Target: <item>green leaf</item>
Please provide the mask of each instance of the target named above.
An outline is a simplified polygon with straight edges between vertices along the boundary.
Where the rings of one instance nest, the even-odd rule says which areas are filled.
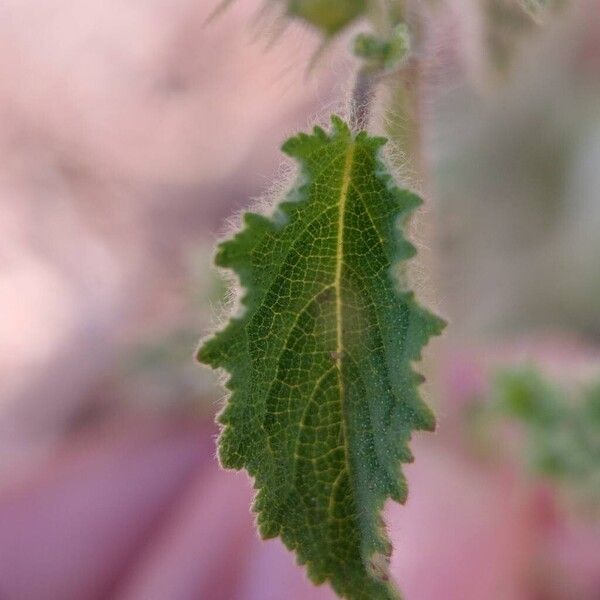
[[[379,156],[385,139],[370,137],[364,132],[354,135],[343,121],[334,116],[330,135],[317,127],[311,135],[301,134],[287,141],[282,149],[301,164],[298,182],[271,219],[249,212],[244,217],[245,228],[218,248],[216,264],[235,271],[245,289],[240,314],[233,317],[225,328],[203,344],[198,355],[200,361],[229,371],[231,396],[218,421],[223,425],[218,453],[223,467],[249,470],[258,491],[254,505],[260,534],[266,538],[278,536],[296,553],[315,583],[329,582],[340,596],[358,600],[397,599],[397,592],[388,577],[388,564],[391,548],[380,514],[387,497],[404,503],[408,491],[399,464],[413,460],[407,444],[413,430],[434,430],[434,416],[420,398],[417,385],[424,379],[411,368],[429,337],[440,333],[444,322],[417,305],[413,293],[402,288],[400,263],[414,256],[415,248],[403,237],[400,226],[421,201],[414,193],[396,187]]]
[[[286,0],[288,7],[288,13],[293,16],[298,17],[320,29],[328,36],[334,35],[367,11],[367,0]]]
[[[354,41],[354,54],[358,57],[363,58],[368,65],[374,68],[391,70],[396,67],[405,57],[409,50],[409,37],[407,27],[403,22],[395,27],[390,35],[386,37],[382,37],[371,33],[361,33],[357,35]]]
[[[586,505],[600,508],[600,473],[598,467],[600,463],[600,383],[583,389],[571,386],[562,386],[550,381],[532,366],[502,370],[494,379],[491,391],[492,400],[487,407],[491,411],[521,425],[524,447],[519,454],[531,473],[561,482]]]

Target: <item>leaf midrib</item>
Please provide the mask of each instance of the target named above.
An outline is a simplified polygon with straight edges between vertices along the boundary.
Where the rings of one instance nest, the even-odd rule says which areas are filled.
[[[345,404],[345,390],[342,371],[342,362],[344,350],[343,333],[342,271],[344,260],[344,233],[347,197],[350,185],[355,151],[355,143],[349,143],[345,158],[341,184],[338,208],[338,222],[336,246],[336,266],[334,279],[336,324],[336,349],[335,358],[338,368],[339,394],[342,432],[344,449],[345,465],[349,483],[352,487],[350,452],[348,434],[347,412]],[[335,493],[335,484],[331,493]],[[338,477],[343,475],[341,471]]]

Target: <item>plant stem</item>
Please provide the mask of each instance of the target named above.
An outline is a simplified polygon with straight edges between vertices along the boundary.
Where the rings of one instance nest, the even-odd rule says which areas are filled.
[[[352,93],[350,115],[350,120],[351,128],[357,132],[362,130],[366,130],[369,124],[372,103],[375,95],[375,88],[379,78],[376,70],[370,67],[362,66],[358,71]]]

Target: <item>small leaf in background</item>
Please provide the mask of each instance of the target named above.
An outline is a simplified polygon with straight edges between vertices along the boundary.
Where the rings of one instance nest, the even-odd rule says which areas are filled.
[[[560,0],[485,0],[479,5],[482,12],[482,21],[484,28],[484,34],[491,67],[501,73],[505,73],[511,66],[521,43],[530,35],[536,31],[547,15],[559,10],[566,1]]]
[[[230,399],[218,419],[223,427],[218,450],[223,467],[237,469],[246,468],[255,479],[258,526],[264,538],[279,536],[296,553],[315,583],[329,581],[339,595],[354,600],[386,600],[398,597],[387,571],[391,548],[380,514],[387,497],[404,503],[408,491],[399,464],[413,460],[407,444],[414,430],[434,430],[435,418],[421,399],[417,387],[424,379],[411,368],[430,336],[439,334],[445,323],[417,304],[405,281],[398,282],[398,264],[413,257],[416,249],[402,235],[402,223],[421,201],[414,193],[396,187],[379,155],[386,140],[352,132],[343,121],[334,116],[331,134],[317,127],[311,135],[301,134],[287,141],[282,149],[301,164],[298,182],[271,219],[254,213],[245,214],[243,230],[220,246],[215,260],[219,266],[236,271],[244,290],[241,315],[235,315],[224,329],[202,344],[198,360],[229,372]]]
[[[406,55],[409,49],[409,37],[407,28],[405,24],[399,24],[394,29],[391,35],[387,38],[383,38],[374,34],[366,33],[361,33],[357,35],[354,41],[354,54],[358,57],[362,58],[370,66],[377,69],[394,69]]]
[[[600,384],[582,389],[569,390],[548,381],[534,368],[504,370],[496,378],[492,391],[491,410],[520,425],[524,439],[524,461],[532,473],[560,482],[579,500],[595,510],[600,510]]]
[[[497,406],[505,414],[528,425],[538,427],[555,426],[561,419],[563,410],[560,391],[548,382],[534,369],[524,369],[522,370],[509,370],[501,372],[497,375],[495,383],[496,389],[495,393]]]
[[[291,16],[297,17],[320,29],[326,36],[332,36],[340,31],[360,16],[364,15],[367,9],[368,0],[287,0],[288,12]]]

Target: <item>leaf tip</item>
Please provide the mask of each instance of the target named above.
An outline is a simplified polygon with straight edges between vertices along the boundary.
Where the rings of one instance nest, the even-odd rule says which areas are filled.
[[[346,138],[350,138],[351,134],[350,128],[347,124],[342,118],[334,114],[330,116],[333,129],[333,134],[334,136],[338,135]]]

